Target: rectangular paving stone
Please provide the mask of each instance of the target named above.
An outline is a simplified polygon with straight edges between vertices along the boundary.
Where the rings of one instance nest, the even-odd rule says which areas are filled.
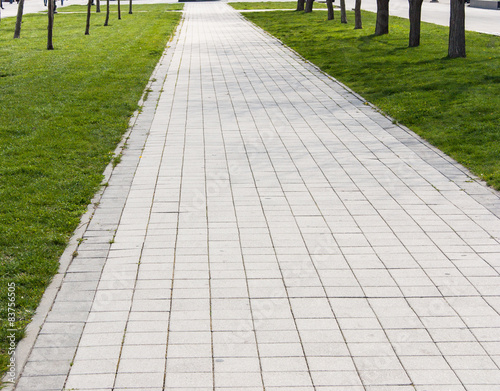
[[[152,76],[150,95],[131,130],[121,164],[115,167],[76,257],[65,276],[63,284],[41,330],[17,389],[62,390],[62,387],[98,391],[150,390],[205,391],[209,390],[276,391],[491,391],[498,384],[500,357],[500,267],[499,214],[491,212],[500,202],[499,194],[471,180],[467,171],[405,128],[393,123],[341,84],[320,71],[222,3],[186,3],[182,23]]]

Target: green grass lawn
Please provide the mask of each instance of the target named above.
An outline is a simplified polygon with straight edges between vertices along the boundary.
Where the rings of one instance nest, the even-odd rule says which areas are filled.
[[[408,48],[409,23],[406,19],[391,17],[389,35],[377,37],[373,35],[375,27],[375,13],[363,12],[363,30],[353,30],[354,14],[348,11],[348,25],[341,24],[339,16],[333,21],[327,21],[326,13],[276,12],[245,13],[245,17],[275,36],[326,72],[345,84],[401,123],[407,126],[478,175],[496,189],[500,189],[500,37],[470,32],[466,33],[467,47],[467,59],[447,59],[448,28],[426,23],[422,24],[421,46],[417,48]]]
[[[145,4],[140,4],[134,3],[132,8],[133,12],[146,12],[179,11],[183,10],[184,3],[179,3],[163,4],[163,10],[152,10],[151,5]],[[77,12],[87,12],[87,5],[70,5],[66,6],[57,8],[58,13]],[[121,0],[121,14],[128,14],[129,8],[129,2]],[[110,12],[117,12],[118,8],[116,1],[110,1]],[[101,0],[100,5],[101,13],[106,13],[106,1]],[[95,14],[96,7],[92,5],[92,13]]]
[[[150,76],[180,18],[180,13],[164,12],[169,7],[164,5],[143,6],[134,9],[149,12],[123,13],[121,21],[114,16],[109,27],[103,27],[105,13],[93,14],[90,36],[84,36],[86,15],[58,13],[55,19],[53,51],[46,51],[47,14],[24,15],[21,39],[13,40],[14,18],[2,19],[0,26],[0,274],[0,364],[3,373],[7,364],[7,284],[14,282],[16,286],[16,324],[18,340],[33,313],[45,288],[58,268],[58,260],[87,205],[101,183],[103,169],[111,160],[113,151],[125,131]]]
[[[291,9],[295,10],[297,6],[297,2],[291,1],[281,2],[271,1],[266,2],[241,2],[229,3],[232,7],[238,10],[272,9]],[[313,6],[315,10],[315,8],[319,8],[326,9],[326,3],[321,3],[315,2]]]

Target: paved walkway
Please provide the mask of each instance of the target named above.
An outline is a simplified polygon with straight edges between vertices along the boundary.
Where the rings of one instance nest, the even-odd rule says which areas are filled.
[[[37,339],[16,390],[183,391],[233,390],[244,391],[493,391],[500,386],[500,197],[471,179],[463,169],[405,129],[395,125],[341,85],[326,76],[222,3],[187,4],[183,24],[157,69],[149,98],[131,133],[121,163],[116,167]]]

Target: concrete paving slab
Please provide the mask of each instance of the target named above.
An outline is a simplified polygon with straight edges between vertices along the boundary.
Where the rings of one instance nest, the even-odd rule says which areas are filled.
[[[406,129],[395,125],[352,92],[248,22],[224,3],[187,3],[180,29],[155,70],[153,91],[132,131],[122,161],[114,170],[98,208],[79,248],[18,381],[16,390],[231,390],[458,390],[476,390],[497,386],[500,375],[498,341],[500,326],[500,227],[499,194],[476,181],[465,169]]]

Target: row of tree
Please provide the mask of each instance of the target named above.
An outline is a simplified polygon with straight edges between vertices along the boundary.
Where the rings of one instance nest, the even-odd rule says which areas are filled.
[[[54,50],[53,41],[53,30],[54,22],[55,0],[48,0],[48,23],[47,50]],[[24,0],[19,0],[15,27],[14,38],[20,38],[21,34],[21,30],[24,7]],[[88,0],[87,9],[87,14],[85,31],[85,35],[90,35],[90,30],[91,8],[94,2],[93,0]],[[104,26],[109,26],[110,6],[110,0],[106,0],[106,16]],[[117,0],[118,12],[118,19],[121,20],[121,5],[120,0]],[[100,0],[96,0],[96,13],[101,12],[100,5]],[[132,0],[129,0],[129,9],[128,13],[132,15]]]
[[[449,35],[448,56],[451,58],[466,57],[465,34],[465,0],[450,0],[450,20]],[[408,0],[409,4],[409,19],[410,23],[409,42],[409,47],[416,47],[420,45],[420,36],[421,14],[423,0]],[[389,34],[389,0],[377,0],[377,15],[376,20],[375,35]],[[297,6],[296,11],[312,12],[314,0],[297,0]],[[354,9],[355,13],[355,29],[362,29],[361,12],[361,0],[356,0]],[[347,23],[345,0],[340,0],[341,23]],[[326,0],[328,11],[328,20],[334,19],[333,3],[332,0]]]

